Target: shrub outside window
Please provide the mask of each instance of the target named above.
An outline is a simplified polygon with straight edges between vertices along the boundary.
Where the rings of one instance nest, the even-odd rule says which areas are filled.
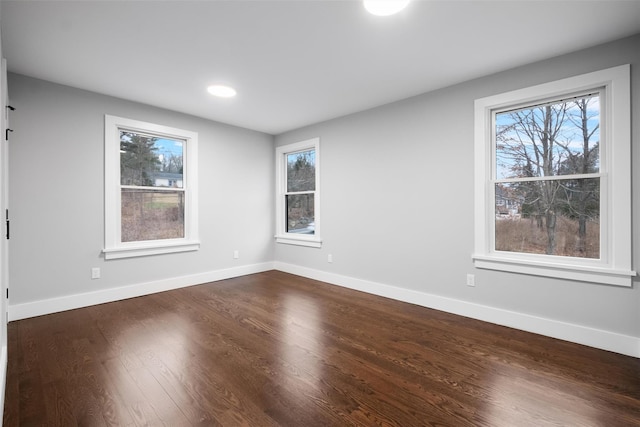
[[[197,234],[196,166],[197,134],[191,132],[159,125],[110,116],[105,116],[105,176],[106,242],[104,252],[107,259],[185,251],[198,249]]]
[[[631,286],[631,235],[630,102],[629,65],[605,70],[476,100],[475,105],[475,251],[473,256],[475,267],[623,286]]]

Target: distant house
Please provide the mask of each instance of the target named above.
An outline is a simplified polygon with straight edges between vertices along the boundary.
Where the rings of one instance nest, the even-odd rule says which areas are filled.
[[[495,191],[495,214],[497,219],[515,219],[520,218],[522,201],[522,197],[509,188],[498,184]]]
[[[183,174],[179,173],[160,172],[156,172],[152,174],[153,184],[154,187],[164,187],[183,188]]]

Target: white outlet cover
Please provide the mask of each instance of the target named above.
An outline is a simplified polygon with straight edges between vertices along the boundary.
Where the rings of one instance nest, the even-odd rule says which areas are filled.
[[[475,286],[475,276],[472,274],[467,274],[467,286],[471,286],[471,287]]]

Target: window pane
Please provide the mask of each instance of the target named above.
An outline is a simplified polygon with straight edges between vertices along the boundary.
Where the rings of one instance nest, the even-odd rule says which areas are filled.
[[[525,177],[544,177],[565,175],[595,173],[599,172],[600,114],[599,94],[595,94],[567,100],[496,114],[496,148],[495,170],[497,179]]]
[[[315,234],[314,211],[314,194],[299,194],[295,195],[286,195],[287,223],[287,232],[290,233],[311,234]]]
[[[315,191],[315,150],[310,150],[308,151],[287,154],[287,192]]]
[[[168,139],[127,131],[120,131],[121,173],[121,185],[183,188],[183,159],[184,141]]]
[[[574,180],[558,180],[495,184],[495,250],[499,251],[518,252],[588,258],[600,258],[600,178],[595,178]]]
[[[122,205],[121,210],[121,241],[126,242],[180,238],[184,238],[184,191],[162,191],[127,189],[122,189],[121,196]]]

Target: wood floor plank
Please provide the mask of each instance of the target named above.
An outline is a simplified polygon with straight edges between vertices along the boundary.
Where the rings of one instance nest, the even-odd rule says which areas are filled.
[[[47,424],[52,425],[74,427],[78,426],[78,422],[74,410],[75,402],[71,400],[73,395],[69,390],[67,381],[61,379],[50,382],[43,383],[43,393],[45,400],[47,419]]]
[[[10,323],[8,329],[9,358],[4,419],[4,426],[405,426],[640,426],[640,359],[633,358],[399,302],[280,272],[273,271]]]
[[[19,339],[20,331],[16,322],[12,322],[7,325],[7,345],[8,355],[5,390],[5,400],[3,420],[3,425],[7,426],[19,426],[19,405],[15,404],[16,401],[19,397],[19,372],[20,374]],[[12,396],[14,404],[8,406],[7,401],[7,396]]]

